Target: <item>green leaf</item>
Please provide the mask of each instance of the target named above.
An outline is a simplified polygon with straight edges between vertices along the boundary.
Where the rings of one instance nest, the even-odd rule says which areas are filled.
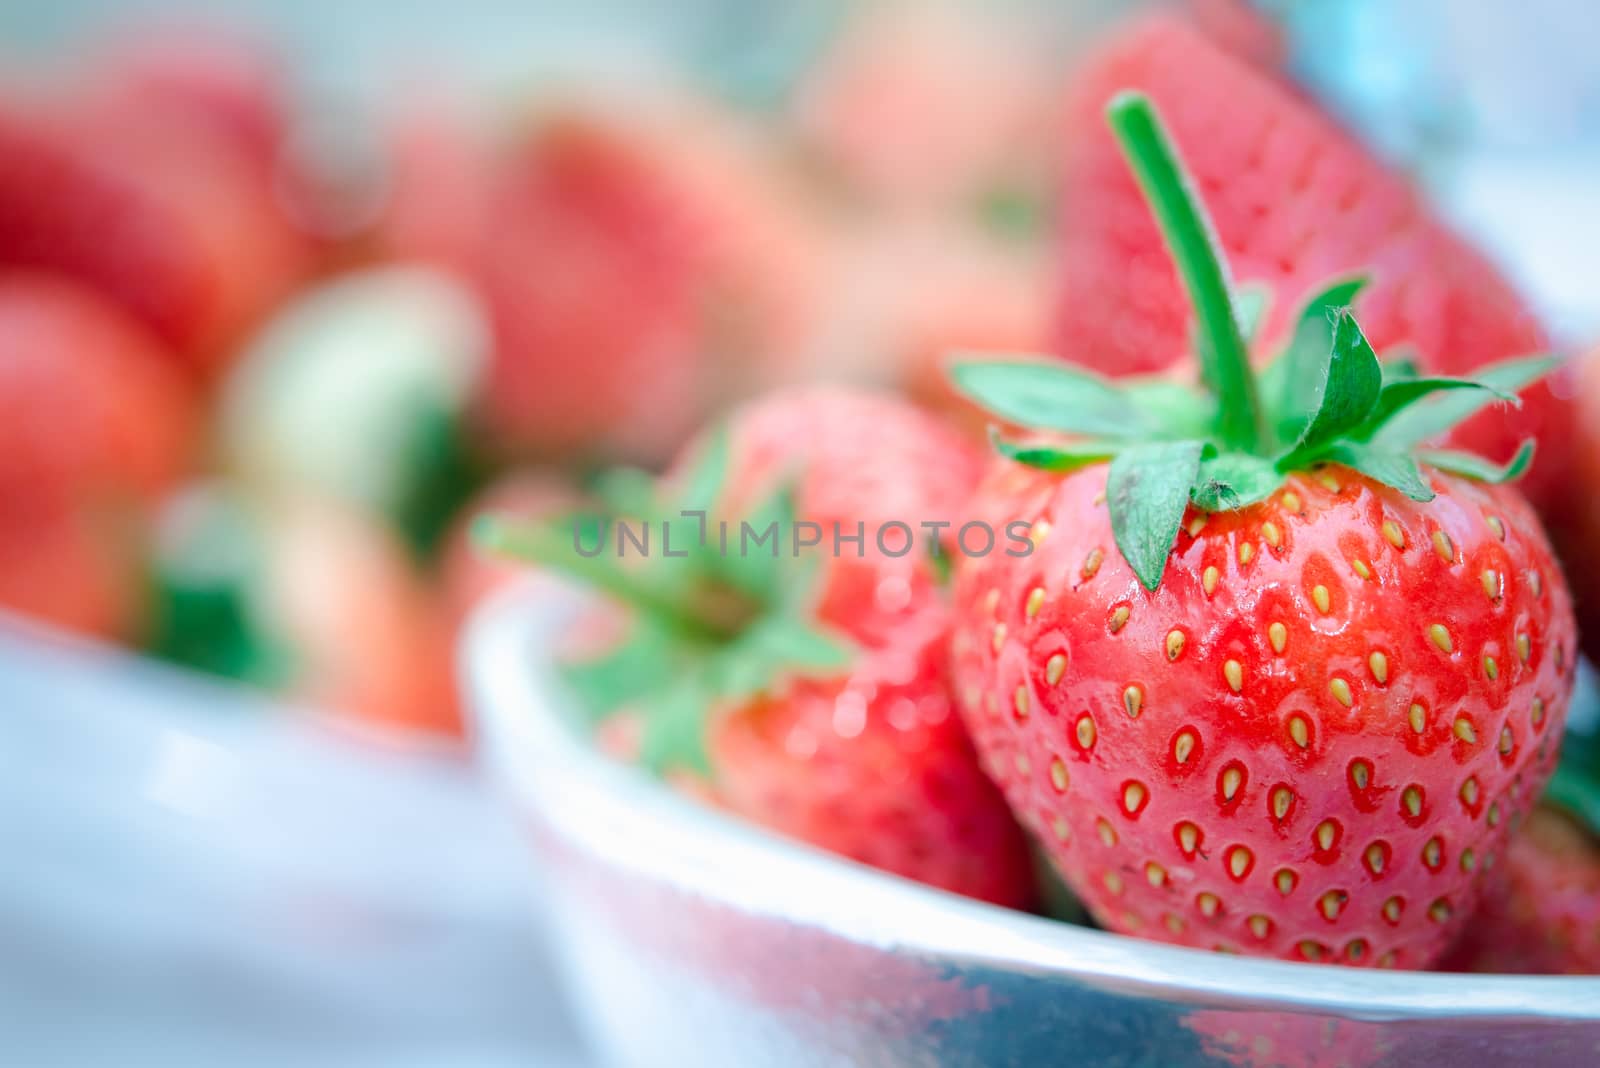
[[[1408,346],[1401,346],[1385,352],[1382,357],[1385,384],[1421,377],[1420,362],[1413,349]]]
[[[733,646],[738,654],[767,662],[779,671],[805,676],[838,672],[848,667],[854,656],[854,648],[844,639],[827,632],[814,622],[786,617],[769,617],[752,626]]]
[[[717,698],[700,671],[684,671],[652,699],[646,708],[639,760],[645,768],[658,775],[672,770],[687,770],[708,778],[712,775],[706,744],[706,724]]]
[[[1414,500],[1426,502],[1433,499],[1436,495],[1422,475],[1415,460],[1407,453],[1387,452],[1358,442],[1338,442],[1325,452],[1325,458],[1349,467],[1385,485],[1392,487]]]
[[[1412,405],[1393,415],[1372,438],[1373,443],[1389,450],[1406,451],[1425,441],[1439,437],[1475,414],[1494,400],[1495,394],[1480,390],[1459,390],[1431,396],[1424,402]],[[1472,379],[1487,389],[1517,394],[1552,369],[1559,362],[1549,356],[1532,356],[1503,362],[1478,370]]]
[[[1271,461],[1250,454],[1224,453],[1202,458],[1191,496],[1195,505],[1208,512],[1235,510],[1263,500],[1283,484],[1284,476]]]
[[[990,436],[993,447],[1004,457],[1018,463],[1046,471],[1067,472],[1108,460],[1123,447],[1120,443],[1091,440],[1046,444],[1038,443],[1015,443],[1004,438],[998,432],[992,431]]]
[[[719,424],[705,438],[683,483],[676,503],[680,509],[710,511],[719,497],[729,469],[729,459],[731,447],[729,430],[726,424]]]
[[[648,711],[646,699],[661,689],[662,682],[679,674],[685,662],[697,654],[697,650],[668,628],[648,616],[636,615],[631,622],[628,636],[614,648],[598,657],[565,664],[560,674],[593,720],[597,722],[629,705],[641,704],[641,711]]]
[[[1204,206],[1194,194],[1195,185],[1147,95],[1126,90],[1116,95],[1107,107],[1107,120],[1152,212],[1189,297],[1196,323],[1202,377],[1219,399],[1217,433],[1227,449],[1254,452],[1262,438],[1262,422],[1255,378],[1239,324],[1228,275],[1213,225]]]
[[[1165,378],[1153,377],[1120,380],[1124,393],[1141,413],[1148,425],[1160,428],[1159,437],[1164,440],[1174,440],[1209,437],[1216,423],[1217,409],[1215,398],[1188,385]]]
[[[1494,386],[1469,379],[1445,377],[1411,377],[1398,380],[1386,380],[1375,406],[1355,436],[1368,440],[1390,419],[1411,406],[1436,393],[1453,390],[1479,390],[1487,392],[1494,398],[1520,406],[1520,399],[1514,394]]]
[[[1535,443],[1533,439],[1526,439],[1519,446],[1512,458],[1502,466],[1471,453],[1449,450],[1427,450],[1418,455],[1422,461],[1440,470],[1479,481],[1494,483],[1504,483],[1521,477],[1530,468],[1535,452]]]
[[[796,507],[792,485],[784,484],[761,505],[737,519],[729,519],[729,547],[726,553],[709,548],[710,537],[705,555],[707,572],[755,601],[758,605],[770,607],[775,603],[784,575],[796,561],[793,552],[793,539],[796,526]],[[753,533],[747,544],[744,538],[743,527],[746,523]],[[775,529],[776,533],[766,538],[758,545],[755,539],[762,538]]]
[[[660,509],[655,478],[648,471],[631,467],[617,467],[605,470],[594,479],[591,487],[595,497],[611,515],[643,519],[653,517]]]
[[[1149,426],[1128,396],[1108,380],[1060,361],[1004,359],[963,360],[952,365],[949,375],[959,391],[989,412],[1005,420],[1038,429],[1118,439],[1143,437],[1160,428]]]
[[[1234,289],[1233,298],[1235,316],[1240,334],[1247,343],[1255,341],[1270,309],[1273,292],[1269,285],[1257,282],[1237,285]]]
[[[1107,493],[1114,539],[1123,555],[1147,590],[1157,589],[1198,473],[1204,444],[1197,441],[1152,443],[1128,448],[1112,460],[1108,477]]]
[[[1334,342],[1333,320],[1336,316],[1350,305],[1369,280],[1359,276],[1334,280],[1312,294],[1302,306],[1286,348],[1262,375],[1263,395],[1275,410],[1282,440],[1292,441],[1299,435],[1316,403],[1316,386]]]
[[[1374,352],[1351,314],[1346,310],[1336,313],[1332,346],[1324,364],[1318,369],[1311,416],[1290,453],[1290,461],[1313,454],[1321,447],[1346,434],[1364,421],[1378,400],[1382,385],[1382,371]]]

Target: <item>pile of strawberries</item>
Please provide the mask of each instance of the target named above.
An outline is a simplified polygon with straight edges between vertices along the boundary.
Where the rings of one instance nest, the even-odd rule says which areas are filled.
[[[1008,35],[914,4],[867,5],[792,82],[652,93],[649,100],[548,96],[507,124],[442,90],[391,95],[368,139],[322,137],[290,103],[291,75],[249,40],[125,41],[71,80],[0,94],[0,606],[386,725],[459,736],[451,646],[467,611],[529,562],[593,586],[596,610],[562,655],[597,744],[710,804],[861,863],[1001,906],[1044,911],[1057,876],[1103,928],[1206,949],[1357,966],[1549,971],[1600,970],[1600,743],[1566,726],[1580,662],[1577,619],[1600,621],[1600,574],[1584,547],[1600,534],[1594,369],[1549,357],[1550,339],[1497,270],[1278,72],[1274,34],[1229,2],[1123,26],[1058,85],[1040,33]]]
[[[834,387],[781,390],[741,406],[700,434],[664,476],[535,523],[485,520],[482,542],[588,584],[605,596],[606,640],[569,656],[569,679],[603,746],[707,802],[865,864],[998,904],[1040,909],[1045,881],[1030,859],[1030,843],[1103,928],[1198,948],[1352,966],[1580,971],[1600,965],[1600,850],[1583,825],[1600,813],[1600,763],[1570,755],[1551,791],[1580,659],[1574,602],[1539,511],[1571,536],[1575,422],[1568,372],[1508,285],[1418,197],[1280,79],[1174,16],[1129,28],[1085,67],[1071,92],[1057,251],[1063,266],[1054,357],[966,356],[949,370],[959,396],[931,413],[890,395]],[[992,424],[988,448],[972,436],[970,404]]]

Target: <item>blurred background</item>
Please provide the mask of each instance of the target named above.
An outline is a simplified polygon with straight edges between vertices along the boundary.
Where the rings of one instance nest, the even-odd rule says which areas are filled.
[[[963,419],[938,370],[948,350],[1051,351],[1061,290],[1055,255],[1064,84],[1102,30],[1141,5],[1106,0],[517,3],[0,2],[0,611],[0,1036],[19,1063],[185,1063],[584,1063],[546,971],[515,831],[477,789],[455,679],[454,638],[473,605],[513,573],[476,553],[464,531],[477,510],[547,515],[568,506],[605,462],[659,466],[708,414],[766,387],[817,378],[874,382]],[[1585,0],[1193,1],[1181,5],[1222,46],[1295,80],[1390,162],[1414,175],[1518,285],[1559,346],[1578,350],[1598,336],[1600,17]]]

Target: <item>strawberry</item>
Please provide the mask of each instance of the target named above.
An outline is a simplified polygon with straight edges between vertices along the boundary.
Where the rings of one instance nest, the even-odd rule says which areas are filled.
[[[694,522],[678,521],[659,553],[695,550],[689,559],[580,558],[566,529],[489,527],[491,540],[547,566],[586,578],[633,608],[632,638],[613,654],[577,665],[573,678],[597,715],[637,715],[642,722],[639,758],[659,773],[698,773],[728,810],[811,844],[948,890],[1011,906],[1030,904],[1034,885],[1024,838],[996,790],[983,775],[951,701],[947,683],[948,606],[930,553],[912,550],[894,530],[880,551],[875,534],[889,523],[951,522],[957,518],[980,467],[976,450],[928,416],[891,399],[833,389],[772,394],[735,414],[724,431],[708,436],[666,483],[687,507],[708,510],[711,520],[701,541]],[[741,522],[778,532],[772,547],[743,549]],[[864,530],[865,546],[831,553],[834,523],[848,536]],[[824,531],[818,548],[790,551],[806,522]],[[730,523],[728,552],[719,553],[718,519]]]
[[[1134,180],[1099,119],[1108,98],[1125,87],[1144,91],[1162,108],[1215,221],[1217,236],[1241,281],[1263,286],[1276,298],[1263,337],[1281,339],[1296,305],[1330,277],[1361,269],[1373,280],[1355,303],[1366,335],[1377,350],[1406,350],[1427,373],[1462,374],[1491,361],[1541,351],[1550,342],[1526,306],[1483,256],[1439,221],[1407,180],[1378,163],[1359,144],[1277,76],[1230,52],[1176,16],[1160,15],[1139,23],[1102,47],[1080,74],[1071,92],[1060,200],[1061,277],[1056,352],[1109,374],[1152,372],[1180,362],[1188,348],[1188,318],[1178,298],[1178,278],[1162,254],[1159,235]],[[1543,455],[1526,492],[1541,508],[1559,503],[1569,484],[1564,467],[1573,416],[1558,383],[1535,385],[1514,417],[1471,420],[1452,435],[1456,443],[1498,458],[1507,457],[1523,437],[1537,436]]]
[[[1285,355],[1258,379],[1246,354],[1247,300],[1234,301],[1202,210],[1147,97],[1129,92],[1111,104],[1110,122],[1155,210],[1196,309],[1204,395],[1161,380],[1117,385],[1059,362],[978,362],[957,367],[957,381],[998,415],[1057,436],[999,443],[1002,454],[972,509],[1008,540],[986,556],[957,555],[956,689],[979,751],[1018,815],[1046,842],[1058,870],[1106,927],[1169,941],[1295,959],[1422,968],[1438,957],[1476,904],[1478,875],[1549,776],[1566,713],[1577,655],[1570,597],[1532,508],[1500,482],[1526,468],[1531,446],[1506,470],[1465,452],[1414,452],[1417,443],[1548,368],[1547,359],[1490,368],[1482,381],[1417,377],[1406,366],[1382,368],[1348,306],[1360,280],[1330,285],[1301,317]]]
[[[207,379],[231,356],[230,345],[297,280],[305,266],[306,248],[277,212],[269,185],[240,154],[186,124],[146,109],[103,109],[67,100],[0,102],[0,267],[32,268],[66,274],[100,291],[154,331],[196,376]]]
[[[1569,493],[1566,505],[1552,520],[1552,533],[1567,565],[1576,600],[1586,651],[1592,659],[1600,655],[1600,568],[1593,566],[1591,548],[1600,537],[1600,502],[1592,492]],[[1577,361],[1574,375],[1576,416],[1573,428],[1574,486],[1586,488],[1600,486],[1600,348],[1595,348]]]
[[[108,638],[132,638],[142,623],[143,603],[136,542],[145,507],[189,469],[198,443],[199,416],[196,400],[161,345],[137,323],[92,292],[63,279],[24,273],[0,273],[0,605],[73,629]]]

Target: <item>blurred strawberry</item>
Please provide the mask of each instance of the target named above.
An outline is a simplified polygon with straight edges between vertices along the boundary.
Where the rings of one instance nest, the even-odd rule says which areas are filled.
[[[487,487],[462,509],[444,543],[439,569],[446,614],[459,625],[481,601],[505,586],[527,575],[527,567],[483,548],[472,538],[472,528],[479,516],[492,515],[519,521],[552,519],[575,509],[581,500],[576,490],[554,474],[530,470],[508,472]]]
[[[34,267],[70,276],[100,291],[159,335],[199,377],[211,376],[228,358],[232,342],[295,283],[305,266],[306,249],[276,208],[264,177],[240,154],[185,122],[171,120],[153,108],[106,107],[94,102],[54,99],[0,101],[0,267]]]
[[[1574,362],[1576,416],[1573,422],[1570,448],[1574,457],[1574,479],[1564,499],[1564,506],[1551,524],[1551,532],[1563,558],[1576,601],[1581,639],[1590,658],[1600,657],[1600,567],[1595,566],[1593,548],[1600,537],[1600,502],[1593,490],[1600,485],[1600,347]]]
[[[0,272],[0,605],[108,639],[132,637],[140,627],[142,612],[138,551],[143,508],[190,467],[198,438],[197,402],[161,345],[136,322],[92,292],[67,281],[30,273]]]
[[[174,499],[164,513],[156,545],[155,568],[161,611],[153,651],[175,662],[263,686],[386,730],[457,735],[463,729],[454,684],[448,619],[403,546],[390,532],[364,515],[327,502],[280,497],[248,498],[230,490],[200,486]]]
[[[1161,248],[1155,225],[1102,120],[1106,104],[1119,90],[1142,89],[1158,104],[1209,206],[1221,244],[1240,282],[1266,284],[1274,299],[1261,341],[1279,340],[1299,303],[1333,277],[1359,270],[1374,280],[1355,305],[1371,343],[1380,350],[1409,349],[1424,372],[1458,374],[1496,360],[1544,350],[1549,341],[1530,311],[1485,258],[1440,222],[1408,180],[1386,168],[1306,99],[1174,15],[1159,15],[1139,22],[1102,46],[1078,77],[1070,95],[1060,223],[1062,268],[1056,351],[1112,375],[1160,370],[1182,360],[1188,351],[1190,326],[1173,267]],[[1571,415],[1560,377],[1532,389],[1513,418],[1488,413],[1456,430],[1453,440],[1499,461],[1530,434],[1539,437],[1540,456],[1524,488],[1535,502],[1548,507],[1566,488]]]

